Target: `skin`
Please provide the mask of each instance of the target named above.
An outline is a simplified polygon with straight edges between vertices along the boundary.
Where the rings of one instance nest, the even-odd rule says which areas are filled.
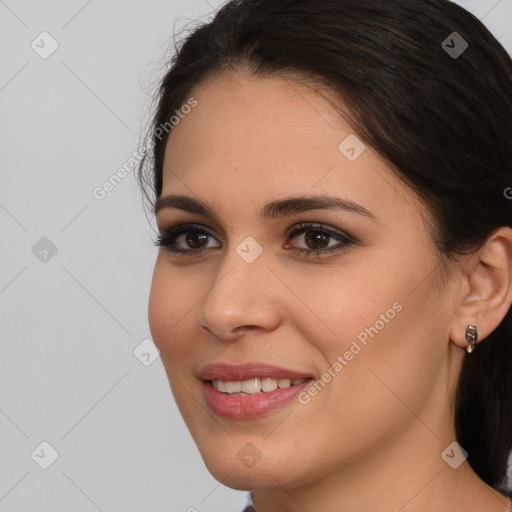
[[[181,194],[201,199],[217,212],[218,220],[172,208],[162,209],[156,217],[159,230],[187,222],[200,224],[214,236],[201,243],[210,249],[203,255],[174,255],[162,248],[156,261],[149,302],[149,321],[153,340],[159,349],[175,400],[210,473],[224,484],[235,489],[252,490],[257,512],[327,511],[390,512],[434,511],[505,512],[511,502],[479,479],[466,461],[453,470],[440,455],[455,439],[452,402],[467,343],[463,337],[467,324],[477,324],[480,342],[499,325],[511,302],[511,229],[502,227],[478,252],[448,267],[444,283],[438,266],[442,263],[435,251],[424,221],[427,212],[413,191],[400,181],[381,157],[369,147],[354,161],[349,161],[337,147],[353,131],[321,93],[283,77],[261,78],[239,69],[213,77],[191,91],[199,104],[175,126],[167,144],[162,195]],[[295,400],[266,415],[251,420],[231,420],[215,416],[207,406],[197,374],[204,365],[216,362],[265,362],[311,374],[319,379],[365,328],[374,325],[397,302],[403,307],[306,406]],[[264,203],[292,195],[337,195],[366,207],[378,220],[342,210],[315,210],[266,221],[257,214]],[[285,231],[301,222],[315,222],[355,237],[358,242],[320,257],[295,255],[285,244],[307,249],[336,245],[339,241],[331,236],[320,244],[306,240],[308,232],[289,238]],[[250,235],[264,248],[262,254],[250,264],[238,255],[235,248]],[[249,441],[261,452],[261,460],[247,468],[236,455]],[[194,250],[182,235],[178,247]]]

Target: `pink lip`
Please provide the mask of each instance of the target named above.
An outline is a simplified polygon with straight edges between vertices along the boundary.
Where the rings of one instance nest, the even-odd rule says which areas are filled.
[[[288,378],[292,380],[297,379],[302,379],[313,378],[313,376],[308,374],[287,369],[276,366],[263,363],[248,363],[240,365],[233,365],[225,363],[215,363],[203,367],[199,372],[198,376],[201,381],[210,381],[214,379],[228,381],[242,381],[257,378],[269,377],[277,379],[283,379]]]
[[[214,389],[210,381],[203,381],[203,390],[206,401],[213,413],[219,416],[232,419],[250,419],[267,413],[291,401],[303,390],[310,385],[311,379],[304,382],[287,388],[279,389],[269,392],[262,392],[251,395],[243,396],[232,396]]]
[[[308,386],[313,378],[311,375],[276,366],[263,363],[249,363],[238,365],[223,363],[216,363],[205,366],[199,371],[198,376],[203,382],[203,389],[205,400],[214,414],[222,417],[234,419],[249,419],[265,414],[291,401],[304,389]],[[212,385],[212,380],[241,381],[258,378],[269,377],[276,379],[309,379],[300,384],[281,389],[279,388],[270,392],[262,392],[244,396],[232,396],[226,393],[218,391]]]

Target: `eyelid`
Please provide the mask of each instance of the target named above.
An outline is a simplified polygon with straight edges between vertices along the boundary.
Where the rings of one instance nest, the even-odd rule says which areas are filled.
[[[301,222],[290,227],[285,233],[287,237],[292,237],[297,234],[303,232],[307,230],[316,230],[323,231],[330,234],[334,237],[338,237],[355,242],[356,238],[343,231],[333,227],[327,224],[316,222]]]
[[[160,232],[162,237],[174,237],[176,238],[190,232],[194,232],[194,231],[207,234],[222,244],[218,239],[218,237],[212,232],[213,230],[201,224],[197,223],[178,223],[167,228],[163,228]],[[188,252],[199,252],[202,250],[191,250]],[[187,250],[182,250],[182,252],[187,252]]]

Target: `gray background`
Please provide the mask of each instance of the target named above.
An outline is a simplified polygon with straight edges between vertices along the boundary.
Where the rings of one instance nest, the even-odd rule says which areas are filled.
[[[0,510],[6,512],[187,511],[193,506],[198,512],[241,511],[247,495],[222,486],[208,473],[174,403],[161,360],[146,354],[146,345],[138,346],[150,336],[147,318],[148,293],[157,250],[151,243],[152,229],[145,217],[133,170],[101,201],[92,192],[110,178],[136,152],[149,105],[148,88],[163,72],[163,59],[171,34],[195,19],[208,20],[221,0],[173,0],[146,2],[106,0],[46,1],[0,0],[0,135],[3,168],[0,174]],[[512,0],[459,1],[482,20],[506,48],[512,50]],[[59,46],[47,59],[40,56],[51,49],[52,39],[40,33],[47,31]],[[47,441],[59,456],[46,470],[39,465],[51,462],[51,449],[41,443]]]

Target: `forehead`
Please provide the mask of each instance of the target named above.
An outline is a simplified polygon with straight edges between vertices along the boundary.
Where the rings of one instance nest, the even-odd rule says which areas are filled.
[[[197,106],[174,128],[168,141],[168,150],[172,151],[178,144],[184,150],[201,145],[202,154],[193,153],[195,158],[204,155],[240,161],[244,158],[264,163],[278,158],[309,153],[319,153],[329,144],[335,143],[343,133],[352,131],[329,104],[323,96],[295,80],[273,76],[261,78],[246,72],[226,72],[212,78],[193,89],[190,95],[197,99]]]
[[[390,171],[381,157],[370,147],[359,142],[353,130],[323,94],[297,81],[274,76],[262,78],[246,73],[228,73],[218,75],[193,89],[190,95],[198,104],[181,118],[168,139],[165,158],[162,195],[171,194],[195,195],[203,199],[212,198],[218,204],[226,203],[240,213],[250,205],[255,212],[257,205],[285,195],[325,194],[334,193],[365,205],[372,205],[371,209],[391,209],[397,210],[420,206],[414,193]],[[355,147],[356,158],[347,158],[345,152],[347,144]]]

